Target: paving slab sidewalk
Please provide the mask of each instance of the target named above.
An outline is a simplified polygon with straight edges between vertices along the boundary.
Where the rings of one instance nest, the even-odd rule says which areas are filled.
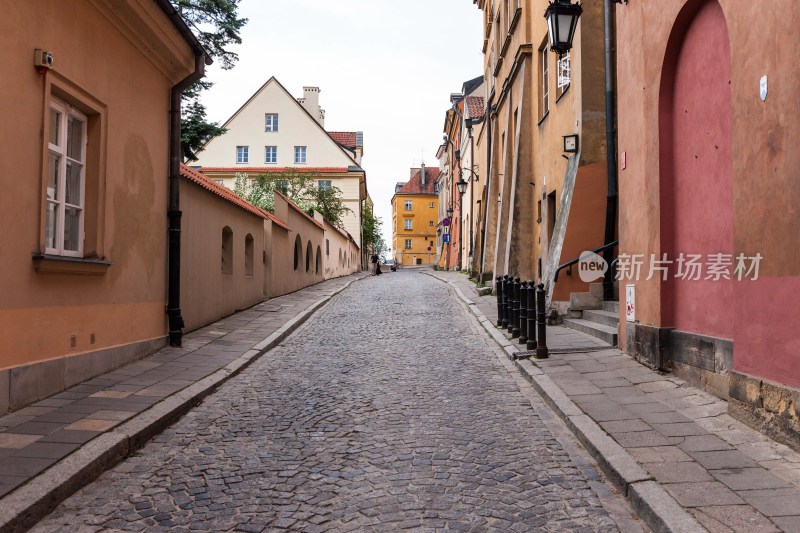
[[[359,274],[328,280],[293,293],[266,301],[183,336],[183,347],[166,347],[152,355],[92,379],[0,418],[0,532],[22,530],[33,523],[66,497],[135,450],[255,359],[278,344],[298,327],[321,306],[352,283],[367,275]]]
[[[553,354],[546,360],[515,360],[517,368],[575,433],[607,475],[623,492],[643,519],[656,531],[768,532],[775,531],[800,532],[800,454],[733,419],[727,413],[727,402],[696,388],[673,376],[660,374],[642,365],[622,351],[588,335],[562,327],[547,326],[548,348],[569,348],[571,353]],[[525,348],[496,326],[497,311],[495,296],[478,296],[476,286],[464,274],[451,272],[428,272],[433,276],[449,283],[511,358]]]

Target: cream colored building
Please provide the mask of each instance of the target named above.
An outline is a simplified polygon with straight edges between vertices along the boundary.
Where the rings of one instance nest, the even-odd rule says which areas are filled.
[[[264,173],[279,173],[289,169],[312,172],[318,175],[320,186],[334,185],[342,191],[344,204],[351,210],[343,218],[344,228],[361,248],[361,216],[363,204],[367,197],[366,174],[360,165],[363,149],[363,134],[359,132],[327,132],[324,128],[324,111],[319,105],[319,87],[304,87],[304,97],[296,99],[273,76],[222,126],[229,131],[211,140],[198,155],[199,159],[194,164],[206,175],[232,189],[238,172],[254,177]]]

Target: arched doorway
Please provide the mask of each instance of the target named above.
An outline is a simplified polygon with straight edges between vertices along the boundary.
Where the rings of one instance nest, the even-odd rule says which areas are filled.
[[[730,45],[724,13],[717,0],[688,2],[678,17],[668,44],[662,75],[659,116],[660,156],[661,248],[671,262],[668,278],[662,285],[662,325],[683,331],[721,338],[733,338],[733,322],[732,281],[714,276],[708,268],[715,258],[723,260],[733,254],[733,191],[731,74]],[[699,274],[690,270],[691,260],[700,263],[702,270]]]

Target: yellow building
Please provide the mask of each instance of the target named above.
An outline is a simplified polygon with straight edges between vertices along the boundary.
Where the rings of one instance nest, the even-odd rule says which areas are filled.
[[[439,173],[439,168],[426,168],[423,163],[422,168],[411,168],[411,179],[406,184],[398,184],[392,200],[392,245],[395,263],[402,266],[429,265],[435,263],[438,213],[438,193],[436,184]]]

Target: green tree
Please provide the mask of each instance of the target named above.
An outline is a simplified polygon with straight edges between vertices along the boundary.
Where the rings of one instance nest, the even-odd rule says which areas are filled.
[[[170,0],[192,30],[209,55],[225,70],[232,69],[239,56],[226,47],[241,43],[240,32],[248,19],[238,17],[239,0]],[[226,132],[217,122],[208,122],[206,114],[206,109],[199,101],[201,93],[212,86],[212,82],[200,80],[185,90],[182,95],[181,140],[184,160],[193,161],[197,159],[196,152],[212,138]]]
[[[301,172],[295,169],[288,169],[282,172],[259,175],[252,179],[246,174],[237,174],[234,189],[237,194],[251,203],[274,214],[274,194],[276,190],[282,193],[302,209],[309,213],[315,210],[319,212],[331,223],[339,228],[343,228],[343,218],[345,214],[352,211],[342,203],[342,191],[337,187],[333,186],[319,187],[319,174],[315,172]]]
[[[387,247],[381,235],[382,219],[374,215],[372,209],[365,209],[362,214],[362,228],[364,249],[368,252],[375,253],[381,256]]]

